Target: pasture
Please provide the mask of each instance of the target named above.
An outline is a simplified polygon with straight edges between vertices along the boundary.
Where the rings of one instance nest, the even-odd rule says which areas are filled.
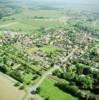
[[[79,100],[77,98],[69,94],[62,91],[58,88],[54,86],[55,81],[46,79],[42,84],[41,86],[40,95],[44,97],[45,98],[49,98],[49,100]]]
[[[57,11],[59,10],[27,10],[29,9],[22,11],[21,13],[15,14],[11,16],[3,17],[0,21],[0,30],[14,31],[21,32],[30,33],[34,32],[43,27],[43,28],[58,27],[62,26],[64,23],[68,18],[64,16],[64,14],[61,10]]]

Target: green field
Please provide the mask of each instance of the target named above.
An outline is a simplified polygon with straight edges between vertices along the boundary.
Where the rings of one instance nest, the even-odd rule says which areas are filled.
[[[41,87],[40,95],[44,97],[45,98],[47,98],[48,96],[49,100],[79,100],[75,97],[74,97],[71,95],[67,93],[65,93],[56,87],[54,85],[55,81],[46,79],[42,84]]]
[[[65,20],[67,19],[62,12],[63,11],[51,10],[26,10],[22,12],[21,13],[15,14],[11,16],[1,18],[3,19],[1,20],[0,21],[0,30],[15,31],[29,33],[35,32],[36,31],[42,27],[46,28],[50,27],[48,28],[53,27],[57,27],[62,26]]]

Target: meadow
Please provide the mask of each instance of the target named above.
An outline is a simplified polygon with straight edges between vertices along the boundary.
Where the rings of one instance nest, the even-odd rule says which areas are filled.
[[[5,31],[5,30],[10,31],[15,31],[20,32],[31,33],[36,31],[43,27],[44,28],[48,28],[59,27],[63,25],[63,24],[67,19],[64,15],[64,14],[61,10],[57,11],[59,10],[29,10],[27,9],[21,12],[22,13],[15,14],[11,16],[3,17],[1,21],[0,19],[0,30]]]
[[[65,93],[58,88],[54,86],[55,81],[53,80],[46,79],[42,84],[41,86],[40,95],[45,98],[49,98],[49,100],[79,100],[77,98],[67,93]]]

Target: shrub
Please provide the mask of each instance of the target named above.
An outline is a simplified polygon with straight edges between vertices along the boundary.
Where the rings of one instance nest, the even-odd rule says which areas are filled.
[[[40,88],[37,88],[36,92],[37,94],[40,93]]]
[[[85,99],[88,100],[96,100],[95,95],[91,93],[88,94],[87,93]]]
[[[20,83],[18,82],[13,85],[17,87],[20,86]]]
[[[19,87],[20,90],[23,90],[25,88],[23,84],[22,86]]]
[[[45,100],[50,100],[49,97],[46,97]]]
[[[77,95],[79,91],[78,87],[76,86],[66,84],[62,83],[56,83],[56,87],[57,86],[61,89],[66,92],[68,92],[76,96],[77,96]]]
[[[69,93],[80,98],[80,99],[87,100],[95,100],[95,95],[91,93],[89,92],[91,91],[85,91],[81,90],[76,86],[62,83],[56,83],[55,85],[64,91]]]

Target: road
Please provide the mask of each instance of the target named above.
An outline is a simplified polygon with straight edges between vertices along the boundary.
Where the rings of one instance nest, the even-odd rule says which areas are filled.
[[[37,94],[35,92],[37,88],[39,88],[42,83],[47,77],[48,75],[52,74],[55,70],[59,69],[59,66],[54,66],[54,67],[50,69],[41,76],[41,78],[38,83],[28,89],[28,91],[27,95],[24,100],[27,100],[28,97],[32,97],[36,96],[37,98],[37,100],[43,100],[42,97],[41,97]]]
[[[54,67],[50,69],[42,75],[41,79],[39,81],[35,86],[35,88],[41,87],[40,86],[44,80],[45,80],[48,75],[52,74],[55,70],[59,69],[59,66],[54,66]]]
[[[30,95],[34,96],[38,94],[36,94],[35,93],[36,89],[39,88],[42,83],[48,76],[48,75],[52,74],[55,70],[60,69],[61,70],[60,66],[54,66],[54,67],[50,69],[46,72],[43,74],[41,78],[37,84],[33,86],[28,89],[28,93],[27,96],[32,96]],[[73,56],[76,51],[77,51],[78,47],[76,46],[71,52],[68,56],[66,56],[62,62],[67,62],[69,58]],[[80,42],[81,45],[82,43],[85,39],[86,38],[86,34],[83,35],[85,36],[83,36],[81,41]],[[42,100],[40,96],[38,95],[38,100]],[[25,100],[27,100],[26,97]],[[33,94],[33,92],[34,92],[34,93]]]
[[[48,76],[48,75],[52,74],[55,70],[61,70],[60,66],[56,65],[55,66],[44,73],[38,83],[33,86],[29,88],[26,96],[24,100],[27,100],[27,98],[33,96],[31,97],[36,96],[39,98],[36,100],[42,100],[42,97],[41,97],[35,93],[36,89],[39,88],[42,83]],[[77,48],[78,47],[74,48],[70,54],[66,57],[64,61],[68,61],[68,60],[72,55],[73,57],[73,55],[77,49]]]

